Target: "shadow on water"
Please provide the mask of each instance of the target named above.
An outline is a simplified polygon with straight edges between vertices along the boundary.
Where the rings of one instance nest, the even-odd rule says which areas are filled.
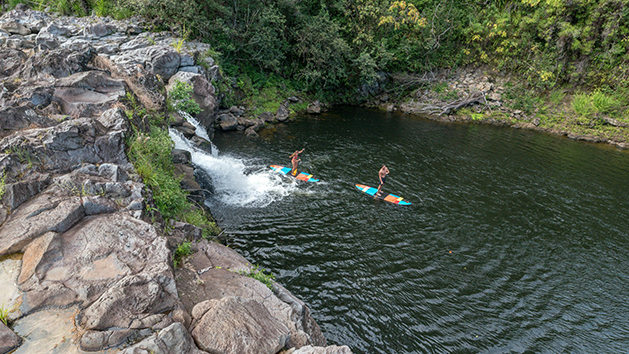
[[[232,162],[199,161],[222,186],[208,202],[221,226],[228,230],[232,245],[253,262],[273,271],[281,283],[306,302],[330,342],[349,345],[357,353],[619,353],[629,348],[629,261],[629,193],[629,154],[614,149],[571,141],[563,138],[512,129],[472,125],[442,124],[421,119],[354,108],[342,108],[321,116],[305,118],[264,133],[261,139],[251,141],[238,134],[217,134],[214,140],[221,152],[217,158]],[[356,183],[378,186],[377,172],[383,162],[392,170],[384,190],[403,196],[414,204],[406,208],[371,199],[352,186]],[[321,183],[309,184],[281,178],[268,169],[269,164],[290,165],[289,153],[305,147],[300,168],[321,178]]]

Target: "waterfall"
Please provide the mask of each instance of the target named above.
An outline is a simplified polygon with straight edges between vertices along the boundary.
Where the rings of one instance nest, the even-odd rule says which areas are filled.
[[[296,189],[296,183],[287,183],[281,179],[280,175],[270,170],[266,165],[242,158],[220,155],[213,144],[211,154],[197,148],[179,132],[171,128],[168,133],[175,144],[175,148],[191,152],[192,163],[206,172],[211,177],[215,195],[213,197],[225,204],[244,207],[263,207],[286,196]],[[197,128],[197,135],[205,138],[210,142],[206,131],[199,123],[187,114],[181,115]]]

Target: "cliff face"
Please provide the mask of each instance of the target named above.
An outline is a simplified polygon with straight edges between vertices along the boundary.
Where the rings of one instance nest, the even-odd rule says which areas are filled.
[[[12,264],[13,270],[0,275],[7,292],[0,292],[0,301],[9,311],[8,320],[19,336],[29,332],[29,338],[21,338],[0,323],[1,352],[32,353],[88,351],[106,353],[276,353],[284,349],[298,353],[352,353],[347,347],[325,346],[325,340],[305,305],[277,283],[272,289],[238,272],[250,273],[252,265],[234,251],[215,242],[205,241],[194,226],[176,222],[168,235],[147,216],[146,206],[152,197],[125,155],[125,141],[131,129],[121,101],[130,94],[146,107],[159,110],[165,106],[165,85],[173,76],[193,83],[194,97],[203,110],[196,118],[209,127],[213,127],[217,99],[211,82],[219,70],[210,58],[204,56],[209,46],[192,42],[179,47],[173,34],[143,32],[142,20],[120,21],[95,18],[64,18],[29,10],[21,5],[0,17],[0,258],[3,265]],[[191,239],[196,252],[183,268],[174,271],[172,263],[173,240]],[[58,318],[72,318],[57,326]]]

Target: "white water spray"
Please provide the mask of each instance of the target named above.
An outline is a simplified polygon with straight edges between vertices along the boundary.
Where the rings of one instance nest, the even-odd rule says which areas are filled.
[[[179,114],[195,127],[195,134],[202,138],[206,139],[207,141],[211,142],[211,141],[207,132],[206,128],[198,121],[193,117],[186,112],[182,111],[178,111]],[[212,143],[212,154],[214,155],[215,147]]]
[[[272,171],[265,165],[246,166],[246,160],[227,156],[219,156],[216,148],[212,145],[213,151],[211,155],[197,148],[179,132],[173,129],[169,129],[169,134],[177,149],[185,150],[191,152],[192,162],[209,174],[212,179],[215,195],[218,200],[226,204],[244,207],[263,207],[288,195],[296,189],[296,184],[283,182],[280,175]],[[207,137],[207,132],[196,122],[197,130],[202,129]],[[191,118],[187,113],[184,117]],[[189,121],[193,125],[196,123]]]

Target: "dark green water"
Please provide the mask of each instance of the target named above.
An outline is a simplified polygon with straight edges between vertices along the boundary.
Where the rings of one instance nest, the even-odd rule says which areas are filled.
[[[264,132],[263,139],[249,140],[238,134],[218,134],[213,141],[221,151],[219,157],[202,162],[218,184],[215,196],[208,201],[220,225],[227,230],[229,243],[248,259],[275,273],[279,282],[307,303],[329,342],[349,345],[355,353],[627,353],[629,344],[629,154],[612,148],[577,142],[558,137],[512,129],[473,125],[441,124],[414,117],[385,114],[357,108],[344,108]],[[353,187],[356,182],[377,186],[377,171],[384,162],[391,171],[384,190],[403,196],[414,204],[408,208],[373,200]],[[280,178],[265,166],[272,164],[289,165],[289,153],[306,146],[300,167],[325,181],[315,185]]]

